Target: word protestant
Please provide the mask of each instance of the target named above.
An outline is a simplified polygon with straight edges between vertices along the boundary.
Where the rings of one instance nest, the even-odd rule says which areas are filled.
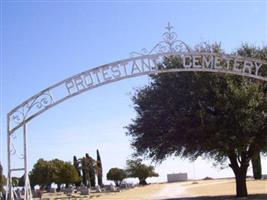
[[[134,59],[128,60],[127,62],[125,61],[109,64],[95,68],[74,76],[66,81],[65,80],[65,85],[69,94],[73,94],[83,90],[93,88],[102,85],[106,83],[125,78],[139,75],[144,74],[155,71],[155,67],[157,66],[156,62],[156,58],[150,58]]]
[[[65,86],[69,94],[71,95],[84,90],[96,87],[103,84],[114,81],[129,77],[141,75],[145,74],[160,73],[161,70],[166,70],[163,65],[163,68],[158,69],[158,63],[162,63],[162,61],[166,55],[151,56],[147,55],[142,57],[129,59],[127,62],[123,61],[98,67],[74,76],[66,81],[65,82]],[[258,76],[260,68],[262,67],[263,63],[253,59],[249,59],[235,56],[230,56],[224,55],[187,53],[188,54],[176,54],[174,55],[181,59],[182,66],[179,67],[184,70],[185,69],[196,69],[196,71],[201,71],[202,68],[204,72],[207,68],[211,71],[229,71],[241,74],[252,74]]]

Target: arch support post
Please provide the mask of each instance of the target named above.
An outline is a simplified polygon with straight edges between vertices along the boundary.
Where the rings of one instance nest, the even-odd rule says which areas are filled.
[[[12,200],[21,199],[19,194],[17,194],[14,190],[12,183],[12,172],[17,171],[23,171],[24,173],[24,200],[32,200],[32,195],[29,177],[28,173],[27,158],[27,132],[26,123],[27,122],[23,121],[23,159],[23,163],[24,167],[22,168],[13,168],[12,165],[12,155],[16,153],[16,151],[14,148],[12,141],[12,136],[13,132],[10,131],[9,127],[10,119],[8,115],[7,120],[7,140],[8,160],[8,175],[7,184],[6,199],[8,200]]]
[[[7,119],[7,142],[8,164],[8,173],[7,184],[6,199],[14,200],[13,188],[12,184],[11,165],[11,134],[9,129],[10,119],[8,114]]]
[[[27,135],[26,122],[24,122],[23,127],[23,139],[24,143],[23,141],[24,151],[24,157],[23,155],[24,159],[24,200],[31,200],[32,198],[31,188],[30,183],[28,172],[27,159]]]

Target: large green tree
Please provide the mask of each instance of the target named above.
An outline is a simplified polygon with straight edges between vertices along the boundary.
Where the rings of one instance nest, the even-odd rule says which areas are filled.
[[[119,187],[121,183],[127,176],[126,172],[125,171],[125,170],[118,168],[112,168],[108,171],[107,176],[107,180],[115,181],[114,182],[117,187]]]
[[[60,169],[59,175],[60,179],[60,183],[62,183],[66,184],[66,188],[67,186],[68,188],[69,184],[80,182],[81,178],[78,174],[75,168],[72,164],[68,162],[64,162]]]
[[[67,185],[71,183],[75,183],[80,180],[80,178],[75,168],[71,163],[63,161],[58,159],[54,159],[49,161],[46,161],[42,159],[39,159],[35,165],[30,173],[30,177],[31,185],[33,186],[38,184],[39,185],[43,188],[50,188],[52,183],[56,183],[59,189],[61,184],[65,184]]]
[[[158,175],[154,170],[154,166],[148,165],[146,165],[142,163],[142,159],[138,158],[139,159],[131,160],[127,160],[126,164],[127,164],[126,170],[127,176],[128,177],[138,178],[139,180],[139,184],[141,185],[145,185],[147,184],[146,179],[149,177],[158,177]]]
[[[133,98],[134,106],[137,113],[136,117],[128,127],[128,133],[132,138],[132,145],[135,149],[137,155],[145,155],[159,162],[163,161],[167,156],[174,155],[194,159],[200,156],[205,156],[213,159],[218,163],[224,163],[228,162],[234,173],[236,178],[236,194],[238,197],[247,196],[246,179],[246,175],[249,163],[255,156],[267,146],[267,116],[266,83],[238,76],[224,74],[184,72],[183,73],[167,74],[163,74],[152,76],[152,80],[150,84],[139,90]],[[182,67],[181,59],[177,57],[167,57],[159,67],[170,68],[177,68]],[[201,45],[195,50],[222,53],[219,45]],[[267,51],[265,47],[261,52]]]
[[[40,185],[41,188],[45,188],[49,187],[52,182],[52,172],[51,167],[49,162],[44,160],[45,159],[39,159],[35,165],[34,165],[32,170],[29,174],[30,180],[30,182],[32,186],[36,185]]]
[[[242,44],[241,48],[239,48],[237,52],[239,55],[247,57],[251,57],[261,59],[266,59],[267,57],[267,48],[263,48],[261,49],[255,46],[251,46],[251,45],[244,43],[246,44]],[[251,161],[252,163],[253,175],[256,180],[262,178],[262,174],[261,159],[261,153],[259,152],[258,154],[253,157]],[[267,74],[267,69],[261,73]]]

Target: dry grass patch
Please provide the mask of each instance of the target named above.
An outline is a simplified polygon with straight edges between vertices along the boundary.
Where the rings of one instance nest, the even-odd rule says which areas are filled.
[[[186,193],[187,193],[194,196],[208,196],[229,195],[235,195],[235,180],[233,179],[224,179],[222,180],[217,180],[199,181],[198,184],[187,183],[183,185],[186,189]],[[249,195],[250,194],[267,194],[267,180],[256,180],[258,181],[252,180],[247,180],[247,186]]]
[[[132,189],[122,190],[121,192],[109,193],[99,193],[91,194],[90,197],[86,197],[78,196],[71,198],[64,197],[58,194],[46,194],[42,197],[47,198],[52,200],[59,199],[78,199],[83,200],[87,199],[104,200],[151,200],[155,199],[160,200],[232,200],[230,199],[237,200],[237,198],[234,198],[235,194],[235,179],[222,179],[220,180],[212,180],[200,181],[199,180],[197,184],[193,184],[193,182],[176,183],[168,184],[153,184],[141,187],[137,187]],[[245,199],[253,200],[267,200],[267,180],[261,180],[257,181],[251,180],[247,180],[248,193],[251,195]],[[178,189],[179,190],[183,191],[179,194],[177,193]]]

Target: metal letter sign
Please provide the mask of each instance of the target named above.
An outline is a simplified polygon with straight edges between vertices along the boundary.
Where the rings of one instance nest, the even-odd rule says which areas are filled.
[[[23,170],[25,174],[25,200],[31,199],[31,193],[28,175],[27,162],[26,125],[30,120],[54,106],[72,97],[80,94],[84,92],[98,87],[107,84],[129,78],[144,75],[148,75],[173,72],[195,71],[204,72],[212,72],[227,73],[245,76],[265,81],[267,81],[267,75],[263,73],[267,68],[267,62],[262,60],[257,59],[225,54],[204,53],[193,51],[187,44],[182,41],[177,39],[176,33],[172,31],[172,27],[168,23],[167,30],[163,35],[163,40],[154,46],[151,51],[144,49],[140,52],[133,52],[129,58],[100,66],[75,75],[60,82],[42,91],[28,99],[9,112],[7,116],[8,148],[8,199],[14,200],[13,190],[11,182],[12,178],[12,172],[15,171]],[[23,127],[24,139],[24,168],[14,168],[11,164],[11,157],[15,151],[12,141],[12,135],[19,127]],[[163,67],[159,68],[159,63],[161,63],[166,56],[176,56],[181,59],[182,66],[178,68],[167,69]]]

